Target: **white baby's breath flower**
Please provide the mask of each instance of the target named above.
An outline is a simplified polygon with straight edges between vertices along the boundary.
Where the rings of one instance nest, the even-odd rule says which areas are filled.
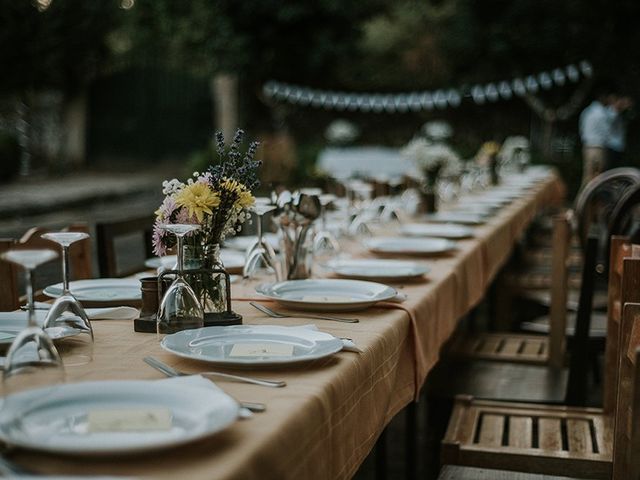
[[[412,140],[402,149],[401,153],[405,156],[411,159],[420,170],[432,170],[438,168],[442,168],[445,170],[453,170],[459,167],[460,159],[456,152],[452,150],[449,146],[443,143],[433,143],[421,137],[417,137]]]
[[[162,192],[165,195],[172,195],[180,191],[184,188],[184,184],[175,178],[168,181],[163,181],[162,184],[163,189]]]

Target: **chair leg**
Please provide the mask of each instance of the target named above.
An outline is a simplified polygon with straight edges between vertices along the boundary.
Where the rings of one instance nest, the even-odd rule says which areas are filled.
[[[375,464],[375,480],[386,480],[387,476],[387,449],[386,442],[387,432],[387,428],[385,428],[380,435],[376,443],[374,448]]]
[[[417,418],[417,402],[410,402],[405,409],[405,470],[407,480],[413,480],[416,478],[417,470],[417,454],[418,431]]]

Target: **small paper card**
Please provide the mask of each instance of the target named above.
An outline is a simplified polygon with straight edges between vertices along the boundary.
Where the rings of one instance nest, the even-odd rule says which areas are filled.
[[[293,354],[294,346],[280,343],[235,343],[233,346],[229,354],[230,357],[250,357],[271,356],[275,357],[292,356]]]
[[[353,300],[351,297],[337,296],[309,295],[301,297],[303,301],[321,303],[347,303]]]
[[[166,431],[171,429],[172,425],[172,413],[168,408],[158,407],[148,407],[150,408],[128,409],[107,409],[93,410],[88,413],[88,431],[92,433],[101,432],[153,431]]]

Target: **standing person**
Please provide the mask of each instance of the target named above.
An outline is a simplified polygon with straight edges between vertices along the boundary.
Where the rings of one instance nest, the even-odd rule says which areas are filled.
[[[612,117],[607,107],[611,102],[612,90],[602,83],[594,89],[594,99],[591,104],[582,111],[579,121],[579,128],[583,149],[583,167],[582,186],[586,185],[589,181],[600,173],[605,170],[607,163],[607,143],[610,133],[611,121]]]
[[[626,134],[628,115],[633,106],[633,101],[630,97],[615,95],[608,109],[610,116],[610,130],[607,142],[608,155],[609,163],[608,168],[621,167],[625,165],[624,154],[626,147]]]

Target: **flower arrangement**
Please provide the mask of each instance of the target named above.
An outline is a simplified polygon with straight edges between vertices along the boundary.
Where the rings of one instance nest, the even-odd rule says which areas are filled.
[[[507,137],[503,143],[499,153],[499,156],[503,164],[510,163],[519,163],[525,165],[530,162],[530,147],[529,140],[523,136],[510,136],[512,137]]]
[[[216,147],[219,163],[211,166],[204,172],[194,172],[192,177],[185,182],[174,179],[162,183],[165,198],[157,211],[153,234],[153,246],[155,255],[162,256],[175,245],[175,238],[161,229],[162,225],[169,223],[199,224],[201,228],[189,236],[188,243],[194,247],[201,247],[206,254],[208,246],[219,245],[226,237],[235,235],[248,217],[248,210],[254,203],[252,192],[258,185],[257,172],[261,162],[254,159],[259,142],[251,142],[245,154],[239,150],[245,133],[238,129],[229,148],[225,148],[224,135],[220,132],[215,132]]]
[[[337,119],[330,123],[325,132],[325,138],[332,144],[341,145],[345,145],[354,141],[359,136],[359,129],[352,123],[343,119]]]
[[[441,172],[448,174],[454,174],[460,171],[461,165],[460,157],[454,150],[444,143],[433,143],[421,137],[417,137],[412,140],[402,149],[401,153],[412,160],[418,169],[422,171],[426,176],[437,175]]]
[[[449,123],[441,120],[434,120],[428,122],[423,125],[422,130],[423,134],[429,139],[435,142],[441,142],[446,140],[450,138],[453,134],[453,130]]]
[[[488,141],[483,143],[477,152],[475,156],[475,160],[478,165],[485,166],[489,164],[492,159],[495,159],[501,148],[500,144],[494,141]]]

